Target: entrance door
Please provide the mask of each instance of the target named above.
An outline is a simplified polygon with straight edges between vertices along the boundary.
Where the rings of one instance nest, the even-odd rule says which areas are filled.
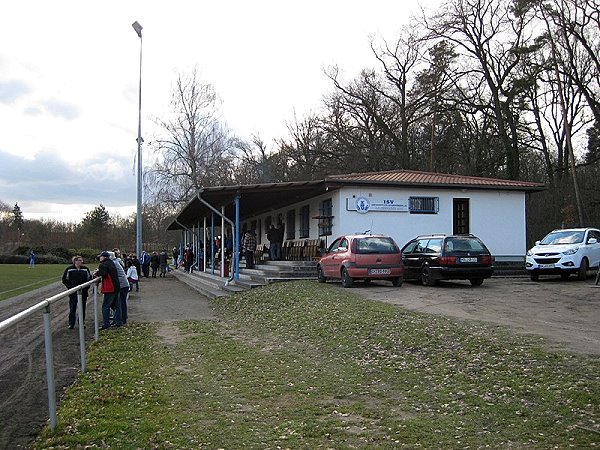
[[[453,201],[453,234],[467,234],[470,232],[469,227],[470,218],[469,215],[469,199],[455,198]]]

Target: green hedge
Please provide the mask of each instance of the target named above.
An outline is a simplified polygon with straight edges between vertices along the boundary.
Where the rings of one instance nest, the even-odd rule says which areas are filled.
[[[71,262],[70,258],[68,259],[57,256],[50,254],[36,254],[35,264],[66,264]],[[29,264],[29,256],[25,255],[16,255],[4,254],[0,256],[0,264]]]
[[[29,254],[32,249],[36,254],[36,263],[47,263],[51,264],[58,263],[70,263],[73,256],[77,255],[81,255],[87,263],[94,261],[101,250],[90,248],[72,248],[36,246],[32,247],[26,246],[20,246],[10,255],[0,255],[0,263],[16,264],[29,263]]]

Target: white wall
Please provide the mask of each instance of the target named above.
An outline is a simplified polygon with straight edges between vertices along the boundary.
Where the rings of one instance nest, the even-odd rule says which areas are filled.
[[[503,191],[424,189],[392,189],[372,188],[361,190],[354,188],[343,188],[338,192],[339,196],[333,203],[340,205],[340,213],[334,220],[334,234],[361,232],[370,229],[372,233],[390,234],[401,247],[409,240],[418,235],[438,233],[453,234],[453,198],[469,198],[470,232],[483,240],[494,255],[510,256],[522,258],[526,250],[525,194],[523,192]],[[408,196],[439,197],[439,214],[412,214],[405,212],[370,211],[364,214],[346,210],[346,199],[360,196],[369,197],[377,199],[388,198],[407,201]]]
[[[376,188],[359,189],[347,187],[321,195],[310,200],[294,204],[256,217],[262,221],[262,234],[259,239],[260,244],[268,243],[266,236],[265,218],[270,215],[275,225],[277,214],[282,213],[285,222],[287,213],[291,209],[296,209],[296,239],[299,239],[300,218],[300,208],[308,204],[310,208],[310,238],[318,238],[318,220],[311,218],[320,214],[321,201],[331,198],[333,202],[333,221],[332,236],[323,237],[329,245],[338,235],[368,231],[392,236],[400,246],[417,235],[437,233],[453,234],[453,198],[469,198],[470,232],[483,240],[495,256],[515,258],[523,258],[526,251],[525,193],[516,191],[458,190],[411,188],[394,189]],[[406,202],[409,196],[439,197],[439,212],[435,214],[412,214],[404,212],[370,211],[364,214],[346,210],[346,199],[352,199],[353,196],[377,199],[390,198]],[[289,227],[286,222],[286,236]],[[250,224],[249,220],[244,223]]]

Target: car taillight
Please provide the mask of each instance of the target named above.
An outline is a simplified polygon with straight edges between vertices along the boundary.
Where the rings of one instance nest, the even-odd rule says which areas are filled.
[[[444,256],[440,257],[440,264],[443,265],[455,265],[457,260],[458,259],[454,256]]]
[[[490,255],[483,255],[481,256],[480,257],[480,264],[482,264],[491,265],[493,261],[492,260],[492,256]]]

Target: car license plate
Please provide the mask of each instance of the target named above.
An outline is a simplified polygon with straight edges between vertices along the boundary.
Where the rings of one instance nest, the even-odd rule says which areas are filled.
[[[388,268],[384,269],[369,269],[368,273],[370,274],[368,275],[387,275],[391,273],[391,270]]]
[[[458,260],[462,263],[473,263],[478,261],[478,258],[476,257],[463,257],[465,258],[461,258]]]
[[[540,264],[539,267],[541,269],[548,269],[555,268],[555,264]]]

